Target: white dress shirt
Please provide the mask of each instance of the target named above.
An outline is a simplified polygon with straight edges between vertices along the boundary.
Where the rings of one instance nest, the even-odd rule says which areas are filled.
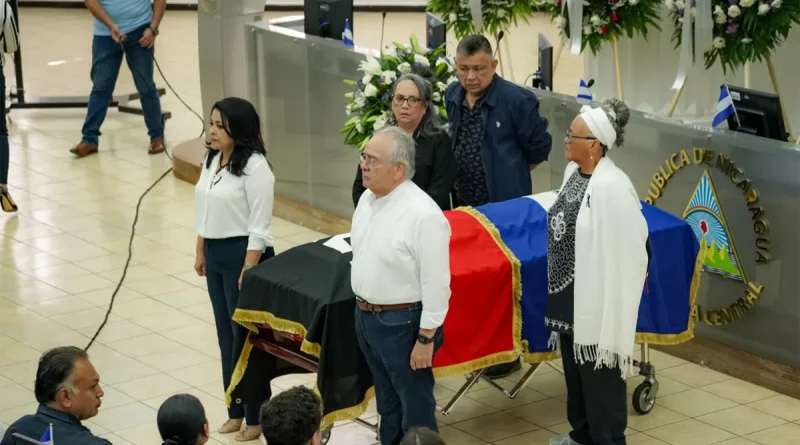
[[[368,189],[360,199],[353,217],[351,232],[353,259],[351,271],[351,283],[354,294],[372,304],[398,304],[422,302],[421,329],[434,329],[442,325],[448,310],[450,294],[449,242],[451,233],[449,223],[436,203],[423,191],[410,180],[406,180],[385,197],[379,199]]]
[[[195,189],[195,211],[196,231],[203,239],[221,239],[244,236],[249,237],[247,250],[263,251],[274,244],[270,229],[274,199],[274,188],[275,178],[265,157],[259,154],[252,154],[248,160],[242,176],[237,177],[224,168],[219,171],[219,163],[222,157],[220,153],[213,158],[210,167],[206,168],[204,162],[200,178]]]

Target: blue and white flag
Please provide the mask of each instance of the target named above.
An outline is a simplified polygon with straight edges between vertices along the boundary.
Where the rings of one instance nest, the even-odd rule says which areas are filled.
[[[346,19],[345,25],[345,29],[342,35],[342,39],[345,45],[351,48],[355,47],[354,46],[352,28],[349,19]]]
[[[713,121],[712,126],[717,127],[724,122],[726,122],[729,117],[735,115],[735,109],[731,95],[727,86],[723,86],[721,89],[715,115]]]
[[[590,101],[593,99],[591,91],[588,86],[586,82],[581,78],[579,85],[577,96],[578,99],[582,99]]]
[[[54,445],[52,424],[48,426],[48,427],[44,432],[40,438],[39,441],[42,445]]]

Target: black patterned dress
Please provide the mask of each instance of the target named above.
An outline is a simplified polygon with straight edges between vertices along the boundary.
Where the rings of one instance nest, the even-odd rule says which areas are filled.
[[[552,331],[564,334],[574,335],[574,283],[575,261],[575,229],[579,211],[591,176],[582,173],[577,168],[560,192],[556,201],[548,212],[548,297],[545,316],[546,327]]]

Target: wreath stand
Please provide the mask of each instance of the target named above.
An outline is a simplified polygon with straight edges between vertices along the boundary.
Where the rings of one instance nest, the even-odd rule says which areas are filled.
[[[783,101],[773,62],[772,63],[771,57],[766,57],[766,63],[773,88],[781,103],[783,103]],[[672,118],[684,88],[689,79],[687,77],[681,86],[676,92],[666,117]],[[745,88],[751,88],[751,62],[746,62],[744,66],[745,82]],[[792,139],[792,135],[791,124],[784,106],[781,106],[782,113],[786,130],[789,134],[789,143]],[[795,144],[800,145],[800,136],[795,140]]]

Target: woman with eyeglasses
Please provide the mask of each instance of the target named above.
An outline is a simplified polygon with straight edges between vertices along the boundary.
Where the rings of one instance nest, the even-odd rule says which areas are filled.
[[[195,270],[199,276],[205,276],[213,310],[220,349],[224,390],[229,387],[232,374],[245,341],[245,329],[231,320],[237,305],[242,279],[246,271],[274,255],[271,223],[274,200],[274,176],[266,157],[266,150],[260,131],[260,120],[255,108],[248,101],[237,98],[226,98],[216,103],[212,109],[208,134],[208,150],[195,191],[195,213],[197,237]],[[261,432],[258,412],[265,395],[252,395],[252,400],[234,401],[228,411],[229,419],[218,431],[223,434],[237,432],[236,441],[257,440]]]
[[[437,110],[432,99],[433,93],[431,84],[417,74],[407,74],[402,76],[395,82],[392,103],[392,118],[391,122],[413,136],[416,143],[416,172],[412,181],[430,196],[442,210],[449,210],[451,206],[450,194],[453,188],[456,172],[456,168],[451,141],[446,129],[446,123]],[[362,161],[358,168],[352,191],[353,201],[355,207],[366,189],[362,182]],[[365,165],[369,168],[368,159]]]
[[[626,376],[631,365],[639,307],[648,265],[648,226],[642,214],[640,200],[628,176],[607,157],[608,151],[623,145],[625,128],[631,113],[624,102],[611,98],[596,108],[585,106],[573,121],[564,141],[568,164],[557,199],[548,212],[548,297],[544,322],[551,333],[550,344],[554,349],[560,347],[567,390],[567,415],[572,432],[550,439],[550,445],[626,445],[625,432],[627,423]]]

